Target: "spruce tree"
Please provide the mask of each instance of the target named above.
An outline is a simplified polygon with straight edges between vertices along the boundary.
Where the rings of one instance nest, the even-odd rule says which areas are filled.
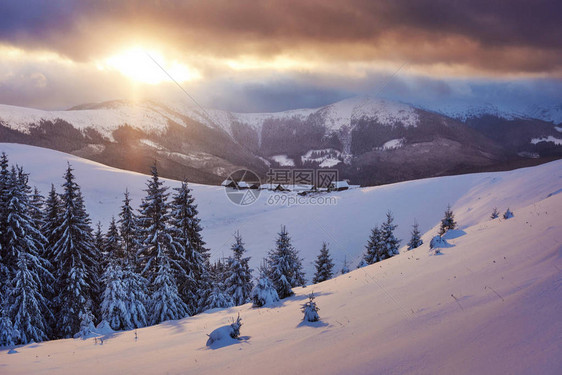
[[[21,251],[18,255],[17,267],[13,282],[13,287],[9,296],[10,304],[10,309],[9,313],[13,325],[13,329],[18,332],[17,344],[26,344],[33,341],[38,342],[43,341],[47,339],[49,330],[47,316],[51,314],[47,301],[43,294],[44,287],[42,283],[45,277],[41,277],[41,274],[47,274],[48,270],[44,268],[43,261],[40,257],[30,252]]]
[[[211,291],[210,277],[208,260],[209,258],[208,249],[205,248],[205,243],[202,238],[200,222],[198,214],[197,206],[186,181],[184,181],[180,187],[174,189],[175,193],[172,200],[172,214],[170,223],[177,246],[177,250],[178,256],[177,261],[180,267],[184,271],[179,273],[178,285],[182,299],[187,305],[191,315],[203,310],[206,305],[206,297]]]
[[[116,222],[114,217],[112,217],[107,232],[102,240],[102,245],[101,245],[105,252],[105,256],[109,259],[116,259],[122,266],[126,263],[125,259],[126,259],[125,253],[123,250],[122,242],[117,226]]]
[[[343,275],[349,273],[350,271],[347,260],[346,256],[344,256],[344,260],[342,268],[340,271],[341,274]]]
[[[253,286],[251,273],[252,271],[249,266],[250,257],[243,257],[244,253],[246,252],[242,238],[238,231],[234,234],[235,240],[231,247],[233,254],[234,255],[228,258],[225,283],[226,293],[231,296],[236,306],[244,304],[250,300],[250,296]]]
[[[93,323],[94,317],[92,313],[93,303],[97,298],[96,293],[99,289],[98,284],[98,263],[99,256],[95,249],[90,222],[79,187],[72,172],[72,168],[69,164],[64,176],[65,181],[63,185],[64,191],[61,197],[63,207],[59,226],[55,228],[53,236],[57,241],[52,248],[54,259],[56,297],[57,328],[59,336],[68,338],[79,332],[86,333]]]
[[[401,241],[396,238],[394,234],[394,230],[398,227],[394,223],[394,219],[391,211],[388,211],[386,215],[387,219],[381,226],[381,238],[384,245],[383,250],[381,254],[381,260],[389,258],[395,255],[399,254],[399,246]]]
[[[148,315],[147,308],[149,300],[148,295],[148,283],[146,279],[136,272],[136,271],[132,265],[127,265],[123,271],[123,284],[126,289],[127,299],[126,301],[127,305],[127,309],[131,326],[125,329],[129,329],[145,327],[148,323]]]
[[[9,301],[8,314],[14,328],[18,333],[16,344],[26,344],[32,340],[38,342],[47,338],[48,327],[45,317],[51,314],[44,296],[52,281],[52,277],[47,269],[45,260],[42,258],[44,239],[31,215],[31,209],[27,192],[31,191],[27,183],[27,175],[20,169],[12,168],[10,179],[7,183],[6,226],[4,239],[6,248],[6,257],[3,261],[7,268],[10,286],[5,292],[5,298]]]
[[[62,224],[63,212],[62,202],[53,185],[51,185],[51,189],[45,200],[42,221],[41,233],[45,236],[46,240],[44,254],[44,256],[48,263],[48,268],[52,275],[56,277],[57,273],[55,266],[54,246],[58,241],[60,234],[55,230]],[[50,309],[52,311],[53,319],[48,322],[50,327],[52,328],[50,332],[50,338],[54,339],[59,337],[55,328],[57,324],[54,317],[58,316],[58,307],[56,301],[55,289],[57,284],[56,279],[54,283],[54,288],[52,288],[52,293],[47,292],[46,297],[47,297]]]
[[[415,221],[412,228],[410,241],[408,243],[408,248],[406,249],[411,250],[417,248],[423,244],[423,240],[421,238],[421,234],[419,230],[419,226],[417,222]]]
[[[498,218],[500,213],[497,208],[498,207],[494,207],[494,208],[490,216],[490,217],[492,220]]]
[[[151,324],[156,324],[166,320],[175,320],[185,317],[189,313],[187,305],[183,301],[180,296],[177,283],[178,277],[185,277],[181,274],[182,268],[177,260],[182,256],[177,252],[177,245],[172,236],[172,232],[168,226],[170,218],[167,189],[159,178],[157,169],[154,165],[151,170],[152,176],[147,183],[146,197],[142,200],[139,221],[141,227],[142,243],[140,251],[142,269],[142,273],[148,281],[149,287],[149,295],[148,310]]]
[[[104,247],[104,237],[102,229],[101,222],[96,223],[96,229],[93,236],[93,240],[96,251],[102,255],[102,259],[105,259],[106,259],[107,254]],[[105,261],[101,260],[102,265]]]
[[[33,187],[33,193],[29,197],[29,212],[30,216],[34,222],[35,227],[41,229],[44,223],[43,218],[44,205],[45,199],[40,193],[37,187]]]
[[[268,275],[275,287],[280,298],[282,299],[294,295],[292,288],[298,286],[305,286],[305,281],[304,274],[302,270],[302,262],[298,255],[298,253],[291,243],[291,238],[283,225],[276,241],[276,247],[269,252],[267,261],[268,263]]]
[[[3,152],[0,156],[0,297],[4,297],[7,282],[9,279],[8,271],[6,263],[8,255],[7,252],[7,248],[5,240],[6,236],[5,236],[7,224],[6,225],[7,217],[8,190],[9,178],[9,163],[7,155]]]
[[[320,318],[318,314],[319,309],[314,301],[315,297],[313,293],[311,293],[308,297],[309,299],[310,300],[301,306],[301,310],[304,314],[303,320],[309,322],[315,322],[319,320]]]
[[[334,264],[330,256],[328,248],[326,243],[324,242],[321,250],[315,263],[316,268],[316,272],[313,279],[313,283],[319,283],[331,279],[333,276],[333,270]]]
[[[227,267],[224,263],[219,260],[209,269],[211,278],[211,287],[206,293],[204,306],[203,310],[206,310],[216,308],[226,308],[234,306],[234,302],[230,294],[227,293],[225,289],[225,275]]]
[[[275,287],[267,275],[267,267],[264,263],[263,265],[259,267],[260,275],[257,282],[255,286],[251,292],[251,299],[253,303],[253,307],[260,307],[264,306],[280,300]]]
[[[101,311],[102,319],[108,322],[111,328],[114,330],[131,329],[133,325],[131,321],[127,304],[128,294],[127,286],[124,283],[124,277],[122,267],[118,259],[113,258],[109,260],[103,275],[103,283],[105,286],[101,307]]]
[[[440,228],[439,235],[442,236],[449,230],[451,230],[456,229],[457,225],[457,224],[454,219],[454,215],[451,209],[452,208],[449,204],[444,214],[444,218],[441,220],[441,224]]]
[[[138,219],[132,207],[128,189],[124,194],[124,198],[119,217],[119,232],[121,240],[121,246],[123,254],[123,283],[126,289],[127,297],[127,309],[131,326],[124,329],[140,328],[148,325],[148,320],[147,306],[148,304],[148,281],[139,273],[141,272],[139,258],[136,253],[141,249],[140,230],[138,223]]]
[[[44,203],[43,224],[41,231],[44,235],[46,239],[46,257],[52,264],[54,259],[53,248],[58,239],[56,230],[62,223],[63,214],[62,216],[63,209],[62,202],[53,185],[51,185],[51,189]]]
[[[2,299],[0,302],[0,347],[8,347],[13,346],[19,337],[19,333],[14,328],[11,320],[8,314],[8,304],[7,300]]]
[[[382,260],[382,255],[381,257],[383,246],[382,235],[381,231],[377,225],[371,230],[371,234],[369,238],[368,242],[366,246],[366,252],[363,259],[367,266],[368,265],[378,262]],[[361,264],[357,268],[361,268]]]
[[[125,254],[126,263],[128,264],[137,266],[139,264],[137,254],[141,246],[141,242],[139,238],[140,235],[137,217],[130,203],[131,203],[128,190],[126,190],[124,194],[124,198],[120,213],[119,214],[119,230],[122,241],[122,247]]]

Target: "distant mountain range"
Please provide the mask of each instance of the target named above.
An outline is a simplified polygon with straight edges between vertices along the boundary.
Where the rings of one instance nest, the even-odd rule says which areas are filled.
[[[82,105],[63,111],[44,111],[0,104],[0,141],[20,143],[56,149],[120,168],[146,173],[155,160],[163,176],[203,183],[218,184],[231,172],[240,168],[248,168],[264,178],[269,168],[280,167],[311,168],[334,168],[355,184],[374,185],[411,179],[482,171],[499,170],[540,163],[562,157],[562,106],[534,109],[533,116],[507,112],[492,105],[475,107],[426,109],[412,105],[368,97],[356,97],[319,108],[294,110],[276,113],[239,113],[166,104],[153,101],[132,102],[116,101]]]

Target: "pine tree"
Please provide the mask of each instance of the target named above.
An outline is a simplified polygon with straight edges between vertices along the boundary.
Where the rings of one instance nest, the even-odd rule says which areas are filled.
[[[230,294],[226,293],[225,283],[227,266],[219,260],[215,264],[215,265],[209,268],[211,280],[211,287],[207,292],[205,297],[204,310],[216,308],[226,308],[234,306],[234,302]]]
[[[114,259],[118,260],[119,264],[122,266],[126,264],[126,258],[125,254],[123,250],[121,238],[117,227],[116,222],[114,217],[112,217],[107,232],[102,240],[102,246],[106,254],[107,259]]]
[[[128,190],[126,190],[124,194],[124,198],[118,222],[119,224],[119,230],[122,241],[122,247],[125,254],[126,263],[128,264],[137,266],[139,262],[138,263],[137,253],[141,246],[141,242],[138,235],[140,235],[137,217],[130,203],[131,202]]]
[[[346,256],[344,256],[344,260],[342,268],[340,271],[341,275],[349,273],[350,271],[347,260]]]
[[[396,238],[394,234],[394,230],[398,227],[394,223],[394,219],[391,212],[389,210],[386,215],[387,219],[381,226],[381,237],[384,247],[381,256],[381,260],[389,258],[395,255],[399,254],[399,246],[401,241]]]
[[[330,256],[328,248],[326,243],[324,241],[322,248],[318,257],[315,263],[316,271],[315,275],[313,279],[313,283],[319,283],[330,279],[334,276],[332,271],[334,264]]]
[[[178,281],[180,292],[182,299],[187,305],[191,315],[203,310],[206,304],[206,297],[211,291],[210,277],[208,260],[209,260],[208,249],[205,248],[205,243],[202,239],[200,221],[198,214],[197,206],[186,181],[184,181],[180,187],[175,189],[175,193],[172,202],[172,212],[171,225],[177,245],[178,253],[178,262],[181,268],[184,272],[180,274]]]
[[[3,152],[0,156],[0,297],[5,300],[7,283],[10,277],[7,264],[8,260],[7,248],[5,239],[5,235],[7,227],[6,221],[7,221],[8,188],[9,178],[9,164],[7,155]]]
[[[53,185],[51,185],[51,189],[46,199],[45,200],[43,218],[43,224],[41,231],[46,238],[46,257],[49,262],[53,263],[54,257],[53,252],[53,248],[56,242],[58,241],[56,229],[62,224],[63,210],[62,202]]]
[[[131,326],[125,329],[129,329],[145,327],[148,323],[148,316],[147,307],[149,299],[148,296],[148,283],[146,279],[136,272],[132,265],[129,265],[123,269],[123,283],[126,289],[127,297],[127,309],[130,318]]]
[[[157,260],[158,269],[156,271],[156,275],[151,282],[152,294],[150,298],[149,308],[150,320],[151,324],[157,324],[164,321],[179,319],[189,315],[187,305],[181,300],[173,274],[169,258],[163,257]]]
[[[18,331],[18,337],[17,344],[26,344],[32,341],[39,342],[47,339],[49,329],[46,317],[50,312],[46,298],[42,295],[43,289],[41,273],[48,273],[47,269],[43,267],[43,262],[41,258],[34,254],[21,251],[18,256],[17,266],[10,297],[10,309],[9,314],[11,318],[14,330]]]
[[[503,218],[507,220],[508,219],[513,218],[514,216],[513,212],[508,208],[504,214],[503,213]]]
[[[124,282],[124,277],[122,267],[118,259],[112,258],[108,263],[103,276],[103,282],[105,286],[101,307],[102,319],[108,322],[111,328],[115,330],[129,329],[133,327],[133,323],[131,321],[127,303],[128,297],[128,289]]]
[[[246,251],[244,245],[241,235],[237,231],[234,236],[235,240],[231,248],[233,256],[228,259],[226,274],[225,287],[226,293],[231,296],[236,306],[244,304],[250,300],[250,296],[253,286],[251,272],[253,271],[249,267],[249,257],[244,258],[243,256]]]
[[[12,168],[9,182],[6,182],[7,197],[6,212],[6,226],[4,239],[6,248],[6,257],[3,261],[7,268],[10,286],[5,292],[5,298],[9,301],[8,314],[14,328],[18,333],[16,344],[26,344],[32,340],[38,342],[47,338],[47,323],[45,317],[50,314],[44,294],[52,281],[45,261],[42,257],[44,239],[30,214],[31,210],[27,192],[31,191],[27,183],[27,175],[20,169]]]
[[[8,314],[7,309],[7,303],[4,299],[0,302],[5,302],[0,304],[0,347],[9,347],[15,345],[16,340],[18,340],[19,336],[19,332],[14,329],[12,322]]]
[[[456,229],[457,225],[457,224],[454,220],[454,215],[451,209],[451,205],[448,205],[447,209],[444,214],[444,218],[442,219],[440,228],[439,235],[442,236],[449,230],[451,230]]]
[[[91,326],[94,318],[92,314],[93,301],[97,299],[96,293],[99,289],[98,284],[98,261],[99,257],[94,246],[90,222],[79,187],[72,172],[72,168],[69,164],[65,174],[64,192],[61,196],[63,207],[59,226],[54,231],[53,237],[57,239],[52,249],[56,273],[56,293],[58,333],[62,337],[71,337],[78,332],[83,332]]]
[[[44,203],[43,220],[41,229],[41,233],[45,236],[46,240],[44,252],[44,257],[47,261],[48,268],[52,275],[56,277],[57,271],[54,267],[56,263],[55,261],[54,246],[58,241],[60,234],[56,229],[62,224],[63,212],[62,202],[59,196],[56,192],[54,185],[51,185],[51,189]],[[53,339],[58,338],[57,332],[54,328],[57,324],[55,319],[58,315],[58,307],[56,301],[55,289],[57,284],[56,279],[54,284],[55,288],[52,288],[52,292],[46,292],[46,296],[53,317],[50,321],[47,316],[49,328],[51,328],[49,337]]]
[[[494,208],[490,216],[490,217],[492,220],[498,218],[500,213],[499,212],[497,208],[498,207],[494,207]]]
[[[415,221],[412,228],[410,241],[408,243],[408,248],[406,249],[411,250],[417,248],[423,244],[423,240],[421,238],[421,234],[419,230],[419,226],[417,222]]]
[[[44,223],[43,216],[44,207],[45,199],[40,193],[37,187],[33,187],[33,192],[29,198],[29,214],[34,222],[35,227],[41,229]]]
[[[141,204],[141,211],[139,222],[141,227],[142,245],[140,252],[143,269],[142,274],[147,278],[149,286],[149,297],[148,308],[151,324],[156,324],[166,320],[175,320],[185,317],[189,312],[188,308],[181,298],[177,284],[178,277],[186,277],[181,274],[182,268],[177,261],[181,256],[177,251],[177,244],[172,237],[172,233],[168,225],[170,219],[167,188],[159,178],[156,166],[152,166],[152,178],[147,183],[146,195]]]
[[[119,233],[121,241],[121,246],[124,260],[122,282],[126,290],[127,296],[127,309],[131,326],[123,328],[128,329],[144,327],[148,324],[148,317],[147,308],[149,300],[148,295],[148,281],[139,273],[142,271],[137,253],[141,249],[140,230],[138,224],[138,219],[132,208],[128,190],[124,192],[124,198],[119,217]]]
[[[309,322],[315,322],[319,320],[320,318],[318,314],[319,309],[314,301],[315,297],[313,293],[312,293],[307,297],[309,297],[309,301],[302,305],[301,310],[304,314],[303,320]]]
[[[101,254],[103,258],[101,259],[106,259],[107,255],[107,254],[104,247],[104,237],[102,229],[101,222],[96,223],[96,229],[93,236],[93,241],[97,252]],[[105,262],[101,261],[102,265]]]
[[[381,231],[377,225],[371,230],[371,234],[369,238],[368,242],[366,246],[366,252],[363,259],[367,265],[369,265],[381,261],[382,259],[381,255],[383,246],[382,235]],[[361,263],[358,267],[359,268],[361,267]]]
[[[255,286],[251,292],[251,299],[253,303],[253,307],[260,307],[268,305],[274,302],[279,301],[279,297],[275,287],[267,275],[266,268],[267,268],[265,264],[259,268],[260,272],[260,276]]]
[[[276,248],[271,250],[268,255],[268,276],[275,286],[278,294],[281,299],[294,295],[292,288],[298,286],[304,286],[305,282],[301,259],[298,257],[298,253],[291,244],[291,238],[283,225],[276,241]]]

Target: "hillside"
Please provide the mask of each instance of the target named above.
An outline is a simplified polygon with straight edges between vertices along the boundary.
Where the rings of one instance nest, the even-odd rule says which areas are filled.
[[[323,195],[325,205],[303,204],[299,205],[275,204],[268,204],[269,197],[276,197],[276,193],[264,191],[257,202],[249,206],[238,206],[230,203],[222,187],[191,184],[204,228],[203,236],[214,257],[228,256],[235,231],[239,230],[247,243],[248,255],[252,257],[252,267],[257,268],[262,258],[273,245],[276,234],[282,225],[286,225],[296,247],[302,254],[309,279],[312,274],[313,264],[323,240],[328,242],[338,268],[342,266],[345,256],[353,266],[358,263],[372,227],[383,222],[387,210],[391,210],[398,225],[397,236],[406,244],[414,219],[418,222],[422,233],[428,231],[439,222],[447,205],[452,205],[459,223],[464,226],[474,225],[487,218],[494,206],[504,211],[507,207],[517,210],[558,191],[562,185],[562,177],[559,173],[562,160],[533,168],[500,173],[484,173],[419,180],[376,187],[365,188]],[[76,170],[77,182],[82,186],[87,208],[94,223],[101,221],[106,229],[112,215],[117,215],[126,188],[130,191],[133,205],[137,208],[144,194],[146,175],[116,169],[70,155],[42,148],[11,144],[0,144],[0,150],[7,153],[11,162],[21,165],[30,173],[30,185],[35,185],[45,194],[53,182],[59,190],[68,160]],[[296,197],[295,193],[280,193],[283,198]],[[179,182],[167,181],[170,188],[179,186]],[[329,204],[328,199],[335,199],[334,204]]]
[[[240,228],[254,262],[269,249],[280,224],[285,223],[308,267],[319,250],[322,240],[328,240],[339,268],[343,254],[356,259],[362,252],[370,227],[381,221],[387,208],[394,212],[399,226],[398,236],[404,240],[414,217],[425,234],[423,246],[390,259],[352,272],[321,284],[296,289],[296,295],[268,308],[253,309],[248,305],[205,313],[197,316],[134,331],[107,333],[97,338],[60,340],[18,347],[13,355],[0,350],[1,374],[84,374],[237,373],[388,374],[557,374],[562,366],[560,352],[562,325],[559,312],[562,308],[561,270],[562,266],[562,162],[558,161],[535,167],[513,171],[428,179],[338,193],[336,206],[268,206],[262,198],[252,206],[234,206],[224,197],[221,188],[192,184],[205,228],[203,234],[216,257],[227,251],[233,230]],[[12,162],[22,164],[31,174],[31,181],[44,191],[54,176],[61,175],[68,159],[74,167],[94,220],[108,217],[119,203],[122,192],[127,185],[138,203],[146,176],[122,171],[57,152],[20,145],[0,144],[0,150],[7,152]],[[461,230],[449,240],[453,247],[442,249],[442,255],[431,255],[428,244],[447,203],[451,203]],[[238,314],[243,318],[241,342],[213,349],[205,348],[207,334]],[[321,322],[302,325],[300,307],[309,292],[316,294]],[[509,207],[515,212],[515,218],[490,220],[489,215],[495,205],[502,211]]]

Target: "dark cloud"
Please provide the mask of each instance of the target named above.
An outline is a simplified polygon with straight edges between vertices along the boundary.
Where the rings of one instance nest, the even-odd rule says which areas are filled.
[[[383,1],[363,0],[213,0],[185,1],[158,0],[140,1],[25,1],[0,3],[0,40],[6,43],[32,48],[51,49],[76,60],[86,60],[98,57],[124,44],[139,41],[167,47],[183,54],[201,54],[232,58],[242,55],[270,56],[281,53],[340,61],[364,61],[377,60],[406,61],[420,66],[439,63],[462,65],[472,69],[501,73],[530,73],[545,72],[559,75],[562,68],[562,29],[560,25],[562,6],[558,0],[513,0],[509,1],[483,0],[452,1],[448,0],[387,0]]]

